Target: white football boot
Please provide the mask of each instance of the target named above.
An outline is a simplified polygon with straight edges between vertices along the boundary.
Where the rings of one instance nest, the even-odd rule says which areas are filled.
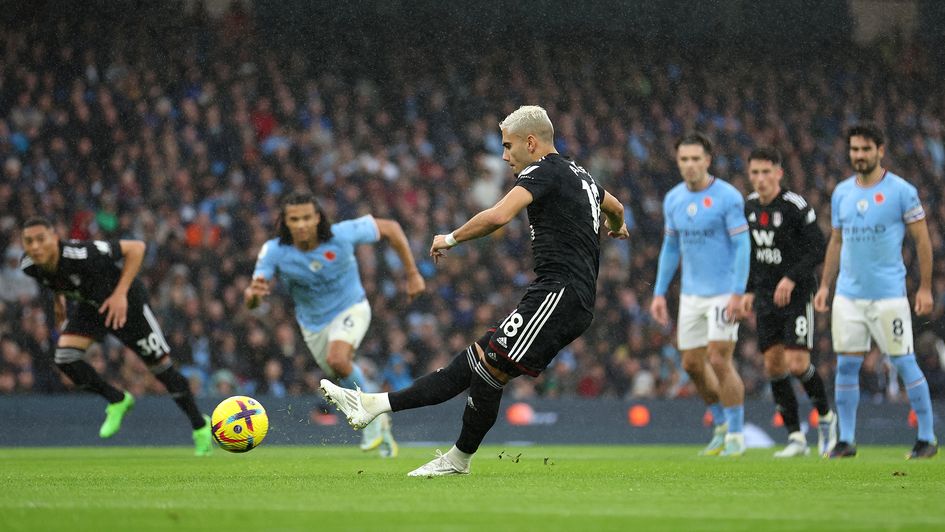
[[[810,452],[805,436],[801,432],[792,432],[788,438],[788,443],[782,451],[775,452],[773,456],[776,458],[787,458],[808,456]]]
[[[821,456],[827,456],[836,444],[838,439],[838,415],[832,410],[825,415],[819,417],[818,426],[818,451]]]
[[[328,401],[336,406],[346,417],[348,422],[354,429],[359,430],[365,428],[378,415],[369,413],[362,405],[362,393],[360,389],[352,390],[340,387],[326,379],[320,380],[320,389]]]
[[[719,455],[723,457],[739,457],[745,454],[746,448],[744,433],[729,433],[724,437],[725,444],[724,448]]]
[[[424,465],[408,473],[407,476],[412,477],[431,477],[469,474],[469,466],[467,463],[464,467],[456,464],[450,459],[448,455],[443,453],[439,450],[435,450],[436,458]]]

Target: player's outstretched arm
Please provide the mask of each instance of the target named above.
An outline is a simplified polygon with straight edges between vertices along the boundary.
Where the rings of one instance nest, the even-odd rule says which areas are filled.
[[[840,254],[842,243],[842,230],[837,228],[833,228],[827,247],[824,259],[824,264],[820,286],[814,298],[814,307],[817,312],[826,312],[830,309],[827,303],[831,288],[838,274],[839,268]]]
[[[408,301],[411,300],[425,289],[425,282],[417,267],[411,252],[407,238],[400,224],[396,220],[375,218],[381,238],[386,239],[395,250],[404,266],[407,286],[406,286]]]
[[[601,204],[601,208],[606,217],[605,224],[608,229],[608,236],[619,239],[625,239],[629,238],[629,234],[624,217],[624,208],[623,204],[607,191],[604,191],[604,198]]]
[[[931,289],[933,264],[933,252],[926,220],[922,219],[907,225],[910,235],[914,241],[919,262],[920,274],[920,284],[916,293],[914,306],[916,314],[921,316],[931,313],[934,307]]]
[[[105,314],[105,326],[110,327],[117,330],[124,326],[127,320],[127,293],[130,288],[142,265],[146,247],[145,242],[138,240],[120,240],[119,243],[124,261],[119,279],[112,293],[102,304],[98,310],[100,314]]]
[[[477,214],[458,229],[448,235],[435,235],[430,253],[436,263],[444,255],[444,251],[464,241],[471,240],[488,235],[506,224],[533,201],[533,197],[530,191],[521,186],[515,186],[494,206]]]

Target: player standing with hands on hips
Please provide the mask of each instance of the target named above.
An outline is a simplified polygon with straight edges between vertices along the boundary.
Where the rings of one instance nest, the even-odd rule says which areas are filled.
[[[773,397],[789,435],[788,445],[773,456],[783,458],[809,455],[806,436],[801,432],[797,401],[791,380],[792,375],[800,381],[818,412],[818,452],[822,455],[828,452],[836,442],[836,415],[830,410],[823,382],[810,360],[814,329],[812,298],[817,284],[814,269],[822,260],[826,241],[816,222],[816,213],[799,194],[781,187],[783,172],[780,153],[773,147],[758,147],[750,153],[748,164],[749,179],[754,189],[746,200],[746,215],[752,240],[752,259],[747,291],[743,300],[743,314],[748,315],[755,306],[759,350],[764,354],[766,376],[770,379]]]
[[[831,314],[833,347],[837,355],[835,399],[839,421],[839,441],[830,453],[830,459],[856,456],[855,435],[857,409],[860,397],[858,374],[873,339],[882,353],[889,356],[902,379],[918,423],[918,438],[908,458],[930,458],[938,452],[933,426],[933,414],[928,384],[915,358],[911,315],[905,280],[906,270],[902,257],[902,244],[907,230],[914,242],[919,266],[919,286],[915,296],[914,310],[919,317],[932,311],[932,249],[924,209],[914,186],[881,166],[885,150],[884,136],[878,126],[871,122],[863,122],[848,129],[846,136],[851,164],[856,174],[836,185],[831,198],[832,232],[825,256],[823,274],[814,302],[817,312],[827,312],[832,282],[837,279]]]

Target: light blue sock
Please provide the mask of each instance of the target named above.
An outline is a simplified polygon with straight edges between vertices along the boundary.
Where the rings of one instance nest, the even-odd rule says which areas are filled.
[[[895,356],[891,357],[904,383],[912,408],[916,413],[918,425],[918,439],[929,442],[934,442],[935,438],[933,426],[933,415],[929,389],[927,381],[922,371],[918,366],[915,355],[911,353],[904,356]]]
[[[707,406],[712,416],[714,425],[717,426],[724,424],[726,421],[726,414],[720,402],[716,402]]]
[[[352,365],[352,372],[345,378],[338,379],[338,384],[346,388],[353,389],[357,387],[363,391],[369,393],[374,393],[378,391],[376,384],[369,380],[364,376],[363,372],[358,364],[353,362]]]
[[[728,425],[727,433],[739,433],[743,432],[744,420],[744,405],[735,405],[737,406],[727,407],[724,408],[724,415]]]
[[[858,404],[860,399],[859,374],[863,361],[863,356],[837,355],[837,372],[835,380],[835,402],[839,419],[839,440],[852,444],[855,443],[856,419]]]

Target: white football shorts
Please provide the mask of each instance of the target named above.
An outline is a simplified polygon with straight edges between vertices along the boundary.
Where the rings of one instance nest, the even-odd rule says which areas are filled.
[[[873,300],[863,299],[852,299],[836,294],[832,304],[832,334],[834,351],[839,354],[868,352],[871,348],[871,339],[876,341],[877,346],[883,354],[892,356],[905,355],[913,352],[913,333],[909,303],[906,297]]]
[[[710,341],[717,341],[736,342],[738,335],[738,323],[729,321],[724,311],[732,294],[705,297],[682,294],[680,298],[678,321],[678,349],[685,350],[707,346]]]
[[[335,341],[341,341],[351,344],[355,350],[359,347],[366,333],[371,321],[371,308],[366,299],[349,307],[339,314],[324,328],[318,331],[312,331],[301,326],[303,338],[311,353],[322,370],[333,376],[333,372],[327,363],[328,343]]]

